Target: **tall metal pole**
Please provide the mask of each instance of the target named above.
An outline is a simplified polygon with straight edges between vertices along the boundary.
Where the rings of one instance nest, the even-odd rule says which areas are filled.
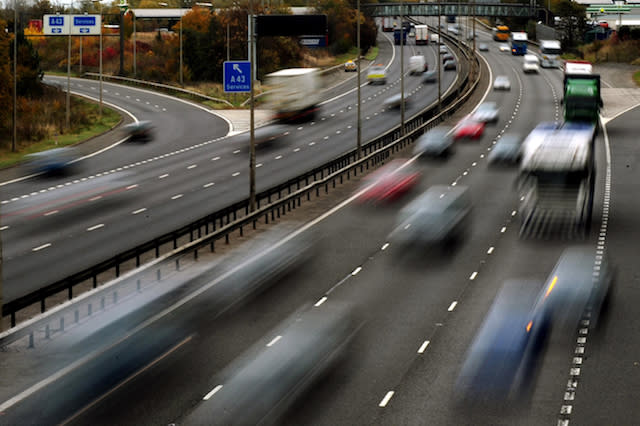
[[[401,12],[400,19],[401,23],[400,34],[400,47],[401,81],[401,135],[404,136],[405,132],[405,113],[404,90],[404,27],[404,4],[401,0],[400,6]]]
[[[475,6],[476,5],[475,0],[472,4],[472,24],[473,30],[472,28],[473,34],[473,47],[474,53],[476,50],[476,25]]]
[[[360,0],[357,0],[357,54],[358,54],[356,63],[357,71],[357,155],[359,160],[362,156],[361,135],[362,130],[361,121],[361,54],[360,22],[361,17],[360,12]]]
[[[82,72],[82,58],[83,52],[82,54],[83,46],[83,36],[80,36],[79,57],[79,73],[81,76]]]
[[[183,83],[183,49],[182,22],[182,9],[181,7],[180,14],[181,12],[180,21],[180,30],[179,34],[180,42],[180,49],[179,68],[180,66],[179,73],[180,84],[182,87]]]
[[[13,64],[13,119],[12,127],[13,125],[12,146],[12,152],[15,152],[17,149],[17,63],[18,59],[17,55],[18,31],[18,27],[17,0],[14,0],[14,38],[13,55],[14,59]],[[0,317],[1,320],[1,314]]]
[[[99,0],[100,8],[100,36],[99,34],[100,39],[99,44],[100,42],[99,66],[99,89],[100,93],[99,100],[100,98],[99,110],[99,114],[102,118],[103,98],[103,36],[102,9],[102,5]]]
[[[70,80],[71,58],[71,22],[69,22],[68,29],[69,32],[68,37],[68,55],[67,78],[67,82],[66,103],[66,115],[65,126],[67,130],[70,129]],[[72,20],[72,15],[69,15],[69,19]],[[71,12],[72,8],[73,3],[71,3]]]
[[[439,56],[440,46],[442,42],[441,26],[441,7],[440,0],[438,0],[438,24],[437,28],[438,34],[437,52],[436,54],[438,59],[437,62],[438,86],[438,110],[442,109],[441,108],[441,61]]]
[[[134,77],[136,77],[137,71],[137,57],[136,53],[137,53],[136,32],[136,17],[134,13],[133,16],[133,71]]]
[[[256,206],[255,169],[256,162],[255,145],[254,100],[254,82],[255,78],[254,69],[254,60],[253,56],[254,52],[254,47],[253,4],[253,0],[249,0],[249,19],[248,23],[249,43],[249,58],[251,70],[250,75],[250,159],[250,187],[249,189],[250,211],[253,212]]]
[[[227,23],[227,37],[226,42],[227,46],[227,61],[231,60],[230,59],[230,30],[229,23]]]
[[[119,26],[120,38],[120,64],[119,75],[124,77],[124,8],[121,4]]]

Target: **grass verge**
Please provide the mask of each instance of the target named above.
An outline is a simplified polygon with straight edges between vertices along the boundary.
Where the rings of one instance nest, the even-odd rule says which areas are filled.
[[[0,169],[18,164],[23,161],[24,156],[32,153],[44,151],[50,149],[74,145],[92,138],[109,130],[120,122],[121,117],[116,111],[106,107],[103,104],[102,118],[99,117],[99,105],[82,99],[75,99],[76,107],[86,114],[94,118],[90,126],[85,126],[72,133],[51,136],[44,139],[26,144],[18,143],[18,149],[13,153],[9,147],[4,147],[0,148]]]

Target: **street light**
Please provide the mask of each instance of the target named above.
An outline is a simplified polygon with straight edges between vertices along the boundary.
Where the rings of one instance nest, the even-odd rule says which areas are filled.
[[[102,30],[103,26],[102,21],[102,5],[100,0],[92,0],[92,2],[100,4],[99,14],[100,12],[100,26],[99,45],[100,43],[99,50],[99,93],[100,91],[99,100],[99,116],[102,117],[103,97],[103,74],[102,76],[103,70],[102,59],[103,53],[102,55],[103,45]]]

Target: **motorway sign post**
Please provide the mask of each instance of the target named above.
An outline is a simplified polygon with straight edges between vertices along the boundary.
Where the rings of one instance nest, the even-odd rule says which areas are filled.
[[[224,92],[229,93],[245,93],[250,92],[252,83],[251,74],[251,65],[250,61],[224,61],[223,74]]]

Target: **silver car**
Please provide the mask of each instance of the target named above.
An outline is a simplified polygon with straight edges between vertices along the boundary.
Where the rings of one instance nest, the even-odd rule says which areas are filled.
[[[418,138],[413,153],[415,155],[432,156],[437,157],[449,155],[453,153],[454,147],[454,141],[451,132],[451,128],[444,126],[439,126],[430,130]]]
[[[485,102],[480,105],[472,115],[472,119],[485,123],[490,123],[488,122],[497,123],[499,116],[499,111],[496,102]]]
[[[522,154],[522,145],[523,139],[521,135],[517,134],[504,134],[497,142],[495,146],[492,149],[488,156],[488,161],[490,165],[501,163],[508,164],[515,164],[520,161]]]
[[[495,78],[493,86],[494,91],[495,90],[505,90],[509,91],[511,88],[510,80],[509,80],[508,76],[504,75],[500,75]]]

